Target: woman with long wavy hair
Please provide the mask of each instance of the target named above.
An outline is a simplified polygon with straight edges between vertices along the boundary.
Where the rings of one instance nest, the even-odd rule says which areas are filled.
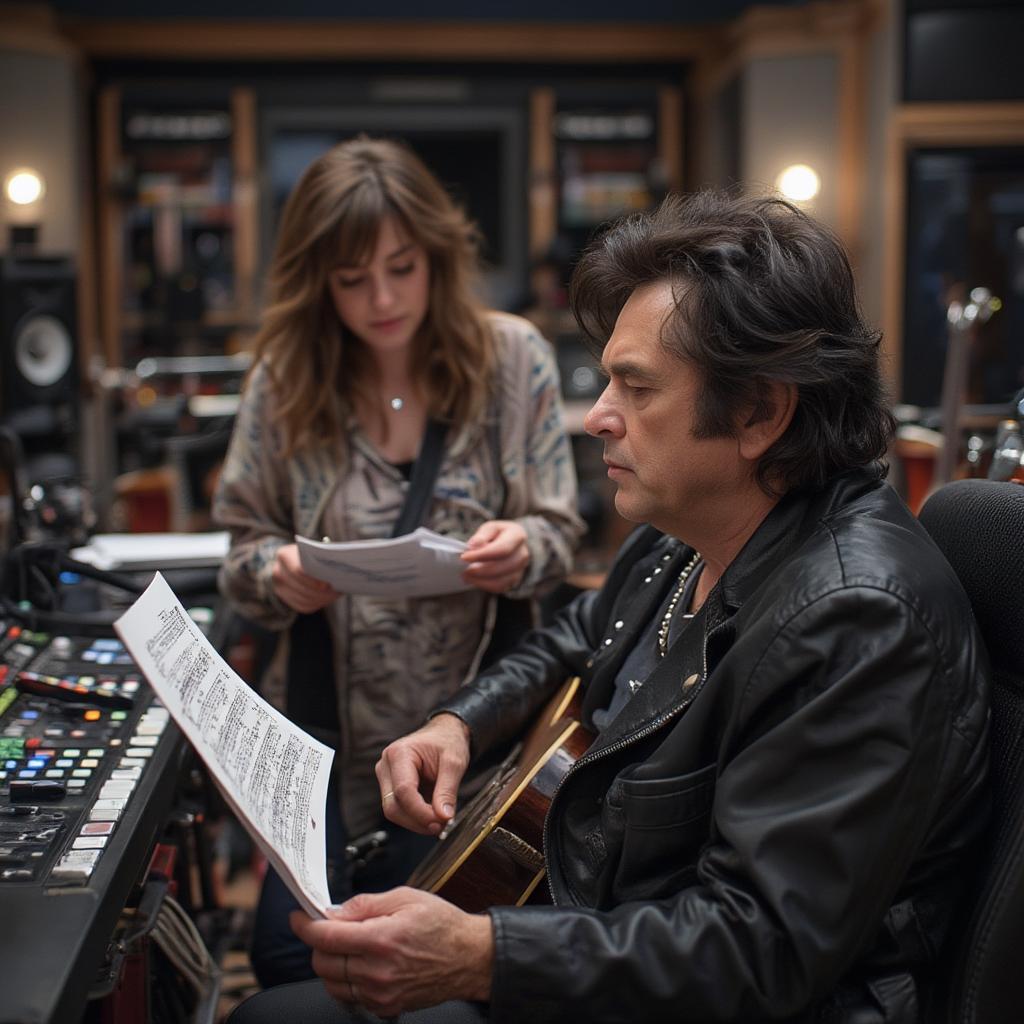
[[[328,862],[334,900],[356,889],[382,889],[402,882],[423,851],[422,837],[392,832],[384,855],[353,876],[343,862],[345,844],[376,829],[383,821],[372,767],[384,745],[420,724],[429,710],[474,674],[495,630],[495,595],[529,599],[567,574],[582,525],[576,512],[576,480],[551,347],[526,320],[486,310],[473,293],[479,264],[477,231],[419,159],[402,144],[360,137],[333,147],[307,168],[284,207],[269,279],[269,300],[214,504],[214,517],[232,536],[220,579],[222,594],[247,618],[283,635],[264,690],[294,721],[337,747],[331,802],[340,813],[328,829]],[[443,425],[445,441],[423,526],[467,542],[464,592],[412,599],[342,594],[302,571],[294,535],[345,541],[387,538],[397,522],[430,420]],[[254,927],[253,967],[264,986],[313,976],[308,950],[291,934],[286,918],[295,901],[269,869]]]

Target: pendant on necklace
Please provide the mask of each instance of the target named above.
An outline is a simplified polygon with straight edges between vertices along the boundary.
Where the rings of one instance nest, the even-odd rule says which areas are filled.
[[[398,412],[402,410],[405,404],[403,398],[397,396],[391,398],[389,403],[392,410]]]

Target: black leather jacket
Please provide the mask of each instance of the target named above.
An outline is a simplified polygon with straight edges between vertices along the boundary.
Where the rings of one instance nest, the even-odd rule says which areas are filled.
[[[872,472],[855,472],[837,479],[822,494],[787,496],[778,504],[725,573],[698,615],[631,701],[569,772],[555,795],[545,826],[545,853],[554,906],[492,909],[496,943],[492,1021],[796,1021],[907,1024],[921,1019],[922,989],[961,887],[965,853],[987,819],[988,667],[968,602],[952,571],[895,493]],[[690,550],[646,527],[627,540],[602,591],[585,594],[446,706],[471,727],[475,755],[517,734],[564,677],[579,672],[585,681],[584,719],[610,701],[616,670],[675,582]]]

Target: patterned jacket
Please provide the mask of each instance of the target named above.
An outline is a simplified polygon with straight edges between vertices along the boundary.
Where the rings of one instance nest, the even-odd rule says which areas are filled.
[[[381,457],[352,418],[340,460],[337,446],[327,444],[284,459],[281,433],[274,422],[275,394],[267,369],[257,365],[248,383],[214,501],[214,518],[231,533],[231,547],[220,573],[221,592],[244,616],[272,630],[287,630],[296,617],[274,594],[270,575],[277,550],[298,535],[336,540],[379,539],[389,536],[409,486],[399,470]],[[571,448],[564,426],[557,370],[550,346],[526,320],[497,312],[489,317],[498,350],[498,379],[487,423],[466,427],[449,438],[424,526],[466,540],[482,522],[495,518],[515,519],[524,527],[531,556],[524,580],[511,597],[533,596],[567,574],[582,526],[576,511],[576,478]],[[332,635],[340,743],[336,762],[340,770],[342,812],[351,835],[373,828],[379,820],[379,798],[372,768],[384,745],[421,724],[430,708],[450,695],[471,676],[490,637],[494,600],[475,589],[445,597],[410,599],[345,595],[326,609]],[[284,683],[280,669],[264,681],[267,698],[284,708]],[[331,685],[328,672],[305,683],[311,686]],[[274,665],[286,664],[286,633]]]

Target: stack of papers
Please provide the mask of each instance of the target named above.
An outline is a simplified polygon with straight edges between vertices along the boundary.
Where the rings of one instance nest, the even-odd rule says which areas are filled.
[[[446,594],[471,589],[461,578],[468,565],[458,557],[468,546],[464,543],[421,527],[402,537],[378,541],[338,542],[318,541],[296,536],[301,565],[307,574],[328,583],[341,593],[381,596],[418,597]]]
[[[229,549],[229,534],[225,531],[206,533],[150,533],[128,534],[97,534],[90,539],[88,545],[74,549],[70,553],[71,557],[105,571],[212,567],[219,566]]]

